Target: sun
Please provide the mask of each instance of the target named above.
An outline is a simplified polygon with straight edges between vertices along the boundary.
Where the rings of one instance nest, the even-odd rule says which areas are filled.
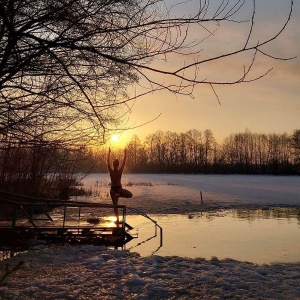
[[[111,137],[111,141],[114,143],[117,143],[119,140],[119,136],[117,134],[113,134]]]
[[[126,147],[126,143],[127,141],[126,136],[124,139],[124,135],[123,135],[119,133],[115,133],[110,136],[108,145],[113,148],[117,150],[122,148],[125,147]]]

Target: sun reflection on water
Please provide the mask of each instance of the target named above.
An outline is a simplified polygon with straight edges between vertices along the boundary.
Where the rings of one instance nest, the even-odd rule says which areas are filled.
[[[113,227],[117,224],[115,223],[117,220],[118,219],[114,216],[105,216],[107,217],[103,217],[104,222],[105,220],[105,225],[108,227]]]

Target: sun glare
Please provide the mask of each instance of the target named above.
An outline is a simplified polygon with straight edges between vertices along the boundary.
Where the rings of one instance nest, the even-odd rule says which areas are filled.
[[[115,216],[110,216],[106,218],[107,223],[106,226],[109,227],[114,227],[115,225],[115,221],[116,223],[117,219]]]
[[[127,147],[125,146],[127,141],[126,136],[124,138],[124,135],[117,133],[113,134],[110,137],[108,145],[113,149],[117,150],[120,149]]]
[[[117,143],[119,140],[119,136],[115,134],[113,136],[112,134],[111,140],[113,143]]]

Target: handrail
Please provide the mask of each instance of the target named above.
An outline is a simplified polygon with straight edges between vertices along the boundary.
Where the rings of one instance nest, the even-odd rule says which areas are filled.
[[[30,205],[34,204],[43,205],[56,205],[54,204],[63,205],[67,205],[68,207],[76,205],[74,206],[78,207],[81,206],[98,207],[109,208],[113,208],[116,206],[112,204],[106,204],[90,202],[69,200],[55,199],[41,198],[24,195],[2,191],[0,189],[0,203],[1,205],[1,201],[14,204]],[[118,208],[124,208],[127,206],[123,205],[117,205]]]
[[[19,198],[23,200],[24,199],[30,200],[32,201],[36,201],[45,200],[45,198],[34,197],[32,196],[19,194],[17,193],[13,193],[1,190],[0,191],[0,197],[4,196],[3,195],[7,197],[13,197],[14,199]],[[68,200],[54,199],[50,199],[53,201],[59,201],[59,202],[63,201],[67,201]]]
[[[149,216],[148,217],[147,213],[140,209],[132,207],[128,207],[127,205],[127,209],[134,211],[138,213],[142,216],[150,220],[160,228],[162,227],[156,223],[158,222],[156,221]]]
[[[22,211],[22,212],[34,228],[38,230],[39,229],[35,222],[36,219],[31,216],[30,212],[28,212],[28,208],[33,207],[40,208],[42,213],[43,213],[48,217],[47,220],[54,221],[50,215],[44,207],[44,206],[49,208],[52,207],[62,207],[63,211],[61,215],[62,219],[62,228],[65,228],[67,212],[67,208],[79,208],[79,213],[78,217],[79,221],[81,217],[81,209],[85,207],[88,208],[100,208],[111,209],[116,207],[122,210],[122,229],[125,230],[126,222],[126,205],[119,205],[107,204],[88,202],[66,201],[55,201],[44,199],[43,198],[44,202],[36,201],[17,201],[9,199],[3,199],[0,195],[0,207],[4,205],[12,207],[11,223],[11,227],[13,230],[16,228],[17,218],[17,211]],[[37,200],[36,198],[33,199]]]
[[[145,241],[152,239],[152,238],[157,236],[157,226],[160,230],[160,244],[157,249],[153,252],[151,253],[153,254],[159,250],[163,245],[163,228],[153,219],[149,216],[148,217],[147,213],[140,209],[135,208],[131,207],[127,207],[127,209],[131,210],[148,219],[153,223],[155,224],[155,235],[149,239],[148,239]],[[141,242],[140,244],[142,244]]]
[[[40,201],[33,202],[17,201],[15,200],[5,199],[0,196],[0,204],[1,206],[1,201],[4,202],[12,204],[25,205],[51,205],[49,206],[58,205],[70,207],[83,207],[81,206],[89,207],[110,208],[115,208],[113,207],[122,208],[126,208],[126,206],[124,205],[117,205],[101,203],[88,202],[80,201],[65,200],[47,199],[39,199],[35,198],[33,199],[40,200],[44,200],[44,202],[38,202]]]
[[[64,206],[63,219],[63,228],[65,227],[66,209],[68,207],[79,207],[79,220],[80,218],[80,211],[82,207],[108,208],[118,208],[123,209],[123,215],[122,228],[124,229],[126,225],[126,209],[134,212],[149,220],[155,224],[155,236],[157,236],[157,228],[161,229],[160,230],[160,245],[156,251],[161,247],[162,247],[163,231],[162,227],[152,218],[144,211],[140,209],[123,205],[119,205],[107,204],[90,202],[67,200],[53,199],[37,198],[29,196],[25,196],[18,194],[9,193],[9,192],[0,191],[0,207],[2,202],[7,203],[14,207],[18,206],[25,214],[28,219],[33,226],[36,227],[34,221],[26,211],[24,207],[29,206],[35,206],[41,207],[51,221],[52,219],[50,215],[49,215],[43,207],[44,205],[51,206]],[[15,209],[12,218],[12,227],[15,228],[16,220]],[[18,198],[16,199],[10,199],[12,198]]]

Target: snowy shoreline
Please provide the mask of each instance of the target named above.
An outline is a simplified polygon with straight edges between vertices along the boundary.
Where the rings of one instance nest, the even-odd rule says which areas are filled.
[[[11,269],[22,262],[19,268],[6,277],[0,286],[0,299],[24,300],[37,299],[61,300],[66,299],[159,299],[300,299],[300,263],[292,264],[282,264],[260,265],[228,259],[222,260],[215,258],[211,260],[176,257],[169,257],[151,256],[143,258],[136,254],[125,251],[111,250],[102,247],[90,246],[65,246],[59,247],[43,248],[21,254],[8,261],[0,261],[1,273],[7,268]]]

